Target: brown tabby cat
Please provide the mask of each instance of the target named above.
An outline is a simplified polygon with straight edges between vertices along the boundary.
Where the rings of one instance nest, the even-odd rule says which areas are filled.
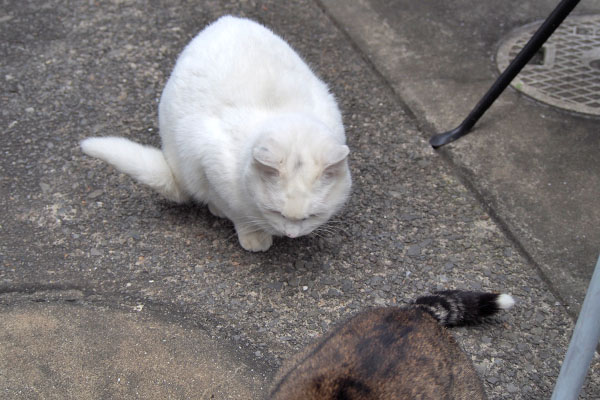
[[[382,399],[456,399],[473,400],[486,398],[482,384],[470,361],[444,327],[477,323],[483,318],[513,306],[514,300],[510,295],[461,291],[441,291],[429,296],[420,297],[409,307],[378,308],[360,313],[332,331],[295,357],[283,367],[275,381],[270,396],[271,400]]]

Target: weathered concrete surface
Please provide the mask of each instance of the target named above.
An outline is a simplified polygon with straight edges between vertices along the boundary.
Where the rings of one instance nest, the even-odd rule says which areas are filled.
[[[118,309],[88,302],[80,291],[65,291],[41,293],[19,298],[19,302],[0,305],[0,384],[0,399],[124,399],[128,398],[151,399],[260,399],[266,383],[264,376],[241,360],[232,347],[218,343],[201,330],[187,327],[180,321],[167,320],[164,314],[157,317],[142,313],[143,308],[139,305]]]
[[[400,98],[356,45],[315,2],[235,1],[100,1],[8,1],[0,19],[1,100],[2,152],[0,163],[0,299],[5,324],[27,310],[27,316],[73,315],[73,322],[115,319],[135,335],[148,330],[146,315],[190,332],[200,329],[197,338],[176,346],[180,366],[197,359],[185,357],[190,345],[201,364],[203,336],[216,342],[226,359],[241,360],[267,378],[281,362],[347,315],[373,305],[401,304],[437,288],[486,289],[512,293],[518,300],[517,307],[494,324],[454,330],[456,337],[475,363],[491,399],[549,398],[574,322],[534,265],[520,254],[514,240],[508,238],[484,204],[428,146],[425,133],[405,108],[405,99]],[[77,141],[92,135],[122,135],[144,143],[159,144],[156,132],[156,101],[180,49],[207,23],[226,13],[251,17],[271,27],[295,47],[330,86],[342,108],[350,146],[354,188],[347,208],[331,225],[332,233],[293,240],[278,239],[268,253],[252,254],[240,249],[230,223],[213,217],[202,206],[175,206],[100,162],[82,155]],[[582,398],[599,398],[600,384],[596,360]],[[40,355],[57,346],[58,331],[52,331],[38,340]],[[83,295],[64,305],[54,293],[78,291]],[[92,333],[83,335],[90,344],[103,342],[110,333],[100,330],[94,342]],[[44,308],[28,308],[29,295],[48,302]],[[151,360],[140,358],[139,371],[154,371]],[[108,379],[106,370],[97,369],[93,378],[102,383]],[[38,357],[34,368],[52,364],[51,357]],[[143,306],[135,318],[118,310]],[[151,380],[142,379],[124,391],[153,384]],[[126,330],[109,341],[121,343]],[[40,397],[53,389],[39,385]],[[30,390],[27,381],[13,390]],[[102,398],[102,391],[95,391],[88,398]],[[0,380],[9,380],[2,370]]]
[[[450,161],[450,167],[476,194],[483,205],[538,268],[575,315],[579,309],[600,250],[600,119],[577,115],[538,103],[509,88],[498,99],[469,136],[439,150],[441,156]],[[489,1],[431,2],[363,0],[349,3],[341,0],[322,0],[323,5],[373,63],[419,120],[425,138],[458,126],[499,75],[495,62],[495,55],[501,41],[508,32],[529,22],[545,19],[557,4],[554,0],[540,0],[532,2],[509,1],[497,2]],[[573,15],[600,14],[600,0],[580,2]]]

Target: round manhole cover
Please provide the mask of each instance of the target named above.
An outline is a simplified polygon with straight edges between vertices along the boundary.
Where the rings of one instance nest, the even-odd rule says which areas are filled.
[[[543,47],[521,71],[511,84],[516,89],[542,102],[567,110],[593,115],[600,115],[600,15],[569,17],[559,26]],[[497,54],[497,64],[500,71],[504,70],[532,36],[543,21],[526,25],[512,32],[502,43]]]

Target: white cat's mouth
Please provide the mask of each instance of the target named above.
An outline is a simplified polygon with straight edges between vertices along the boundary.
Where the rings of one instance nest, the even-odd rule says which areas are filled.
[[[300,233],[300,232],[293,229],[293,228],[291,229],[286,229],[284,232],[284,236],[291,238],[294,238],[308,234],[309,233]]]
[[[267,212],[276,217],[293,223],[300,223],[305,222],[318,217],[318,214],[310,214],[305,216],[297,217],[292,217],[284,215],[282,212],[275,210],[267,210]]]
[[[271,226],[277,233],[271,233],[279,236],[283,236],[291,238],[295,238],[307,235],[314,231],[319,226],[320,222],[317,214],[311,214],[304,216],[293,218],[294,217],[285,216],[282,212],[275,210],[268,210],[265,216]]]
[[[300,237],[305,236],[313,232],[313,230],[311,230],[303,232],[298,232],[290,230],[286,230],[286,231],[280,233],[279,236],[284,236],[290,238],[296,238]]]
[[[296,222],[285,222],[282,224],[278,224],[274,227],[277,232],[277,236],[284,236],[290,238],[295,238],[307,235],[312,232],[315,228],[305,226],[305,222],[301,221]]]

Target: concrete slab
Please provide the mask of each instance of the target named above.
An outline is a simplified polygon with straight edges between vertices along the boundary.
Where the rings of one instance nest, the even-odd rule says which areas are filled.
[[[211,338],[203,331],[186,327],[180,322],[168,321],[163,314],[157,317],[141,307],[117,309],[87,302],[81,292],[71,291],[38,293],[7,302],[7,296],[0,297],[0,398],[5,399],[169,399],[257,399],[262,397],[267,383],[264,375],[241,359],[232,346],[227,347]]]
[[[482,204],[518,246],[528,260],[537,266],[555,291],[571,309],[572,315],[577,314],[600,250],[600,165],[597,160],[600,149],[600,119],[577,115],[538,103],[509,88],[500,97],[469,136],[440,150],[438,154],[449,162],[449,167],[476,195]],[[555,0],[528,2],[513,1],[495,2],[490,1],[430,2],[363,0],[349,3],[339,0],[323,0],[322,4],[396,91],[419,121],[425,139],[458,126],[499,75],[495,62],[496,52],[504,36],[514,29],[532,21],[545,19],[557,4]],[[581,2],[572,14],[600,14],[600,1]]]

